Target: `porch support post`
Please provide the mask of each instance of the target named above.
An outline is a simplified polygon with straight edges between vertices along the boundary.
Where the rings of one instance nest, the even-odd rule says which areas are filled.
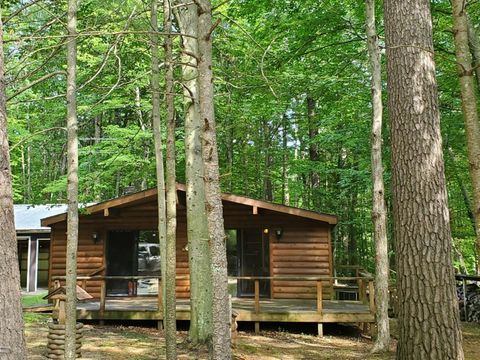
[[[317,312],[320,316],[321,315],[323,310],[323,302],[322,304],[323,296],[322,280],[317,280]],[[318,328],[318,335],[319,337],[323,337],[323,323],[320,322],[317,324]]]
[[[259,314],[260,310],[259,295],[259,280],[257,279],[254,280],[255,299],[255,314]],[[257,320],[257,322],[255,322],[255,333],[259,333],[260,329],[260,324]]]
[[[99,323],[100,325],[104,325],[104,317],[106,298],[106,280],[104,277],[101,281],[101,285],[100,302],[100,306],[99,311],[100,319]]]
[[[371,313],[374,314],[375,314],[376,309],[375,308],[375,295],[374,291],[375,291],[374,287],[374,283],[373,280],[369,280],[369,285],[368,283],[369,289],[369,308]]]
[[[37,236],[31,236],[28,242],[28,253],[27,276],[27,292],[35,292],[37,289],[38,264],[38,241]]]
[[[163,310],[163,295],[162,290],[163,288],[162,283],[162,279],[158,277],[158,287],[157,310],[159,315],[159,319],[157,325],[157,329],[159,330],[163,330],[163,321],[164,317]]]

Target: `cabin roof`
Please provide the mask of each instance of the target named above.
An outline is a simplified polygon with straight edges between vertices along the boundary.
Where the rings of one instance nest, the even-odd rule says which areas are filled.
[[[37,233],[50,233],[50,228],[41,225],[41,218],[50,217],[66,212],[67,206],[63,204],[36,205],[28,204],[15,204],[14,209],[15,227],[18,234]]]
[[[321,213],[279,204],[275,204],[267,201],[259,200],[243,196],[230,194],[226,193],[222,193],[222,202],[227,202],[244,205],[252,207],[254,213],[260,209],[265,209],[279,213],[291,215],[324,222],[334,226],[337,222],[337,217],[333,215]],[[104,212],[108,212],[110,209],[117,208],[127,207],[148,202],[156,199],[158,189],[154,188],[123,196],[85,207],[82,211],[83,214],[88,215]],[[56,223],[61,222],[66,220],[66,213],[56,215],[47,217],[41,220],[42,226],[49,226]],[[177,183],[177,192],[181,192],[185,193],[186,189],[186,185]]]

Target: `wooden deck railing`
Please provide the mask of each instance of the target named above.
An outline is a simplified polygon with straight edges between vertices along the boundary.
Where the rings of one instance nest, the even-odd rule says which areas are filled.
[[[261,314],[260,287],[260,281],[273,281],[277,280],[298,281],[311,281],[316,283],[316,288],[315,297],[309,300],[316,301],[316,307],[315,312],[318,316],[318,319],[322,319],[324,310],[323,295],[325,283],[328,283],[330,287],[335,283],[341,282],[346,283],[357,283],[358,287],[355,289],[358,293],[358,301],[344,300],[335,300],[336,304],[344,301],[347,303],[361,303],[367,305],[370,315],[375,315],[374,285],[372,277],[358,276],[348,277],[326,276],[237,276],[228,278],[231,280],[252,281],[254,286],[254,303],[253,310],[258,320]],[[107,280],[121,280],[136,281],[146,279],[158,279],[157,310],[161,314],[163,305],[161,276],[111,276],[95,275],[93,276],[77,276],[77,280],[85,290],[89,281],[100,281],[100,294],[99,319],[104,318],[107,297],[106,284]],[[65,276],[54,276],[51,283],[58,287],[59,281],[65,281]],[[318,334],[323,335],[323,325],[320,321],[318,324]],[[190,279],[187,275],[176,276],[176,280],[181,280]],[[260,328],[260,322],[255,320],[255,331],[258,332]]]
[[[331,284],[338,282],[357,282],[358,286],[358,298],[361,303],[368,305],[370,313],[375,314],[374,289],[374,285],[373,278],[368,276],[340,277],[332,276],[275,276],[271,277],[257,276],[239,276],[235,277],[229,277],[229,280],[253,281],[254,285],[254,310],[255,314],[260,314],[261,310],[260,291],[260,281],[286,280],[291,281],[316,281],[316,312],[321,315],[323,311],[323,292],[324,282]],[[78,276],[77,280],[85,290],[89,281],[101,281],[100,292],[100,308],[99,306],[100,318],[104,314],[106,302],[106,280],[122,280],[135,281],[145,279],[158,279],[158,299],[157,308],[160,313],[162,310],[163,296],[160,276],[105,276],[96,275],[92,276]],[[58,281],[64,281],[66,276],[56,276],[52,278],[52,283],[58,284]],[[189,279],[189,276],[176,276],[176,280],[182,280]],[[255,329],[259,326],[255,322]]]

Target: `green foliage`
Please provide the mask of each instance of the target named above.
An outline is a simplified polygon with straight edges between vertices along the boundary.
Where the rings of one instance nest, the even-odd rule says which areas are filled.
[[[221,22],[214,32],[214,61],[216,112],[222,187],[224,191],[281,202],[318,211],[336,214],[339,218],[334,240],[336,263],[360,263],[372,270],[374,265],[371,217],[370,142],[370,79],[364,31],[364,2],[343,0],[323,1],[246,0],[226,2],[218,0],[215,15]],[[151,125],[150,67],[149,30],[149,3],[133,0],[123,1],[80,1],[79,29],[85,36],[79,36],[78,55],[78,97],[80,148],[80,193],[82,202],[98,201],[121,195],[125,187],[134,186],[137,190],[155,185],[155,165]],[[57,74],[14,97],[8,101],[10,142],[16,202],[32,203],[61,202],[65,200],[66,168],[65,99],[65,75]],[[437,67],[450,211],[454,241],[469,269],[473,268],[473,230],[466,202],[471,193],[451,27],[450,4],[445,0],[432,2]],[[6,23],[5,32],[9,97],[40,77],[66,69],[64,30],[65,1],[48,0],[32,6]],[[177,179],[184,180],[182,88],[177,85]],[[391,214],[389,126],[386,118],[384,129],[384,156],[387,205]],[[472,1],[467,8],[473,19],[479,19],[480,4]],[[3,2],[6,16],[19,7],[18,2]],[[383,35],[381,4],[378,3],[380,43]],[[308,116],[307,98],[315,101],[314,115]],[[179,39],[175,38],[176,55],[179,59]],[[388,236],[392,239],[392,225],[390,220]],[[177,80],[180,69],[176,66]]]

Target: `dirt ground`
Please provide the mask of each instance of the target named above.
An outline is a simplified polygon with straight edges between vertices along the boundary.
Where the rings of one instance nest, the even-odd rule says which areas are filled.
[[[280,330],[266,330],[257,335],[249,331],[240,331],[234,350],[234,359],[242,360],[340,359],[394,359],[395,340],[390,353],[374,356],[368,355],[372,344],[371,340],[363,336],[357,331],[347,328],[336,327],[326,331],[326,336],[319,338],[312,334],[300,333],[292,333]],[[85,327],[82,352],[82,359],[113,359],[117,360],[130,359],[138,360],[157,359],[164,359],[164,343],[163,332],[151,327],[145,327],[118,325],[108,325],[104,326],[88,324]],[[48,317],[37,315],[26,320],[26,334],[29,357],[31,360],[45,359]],[[480,325],[465,324],[463,329],[466,358],[472,360],[480,359]],[[186,341],[186,331],[178,331],[178,345],[179,359],[207,359],[207,352],[203,349],[191,349]]]

